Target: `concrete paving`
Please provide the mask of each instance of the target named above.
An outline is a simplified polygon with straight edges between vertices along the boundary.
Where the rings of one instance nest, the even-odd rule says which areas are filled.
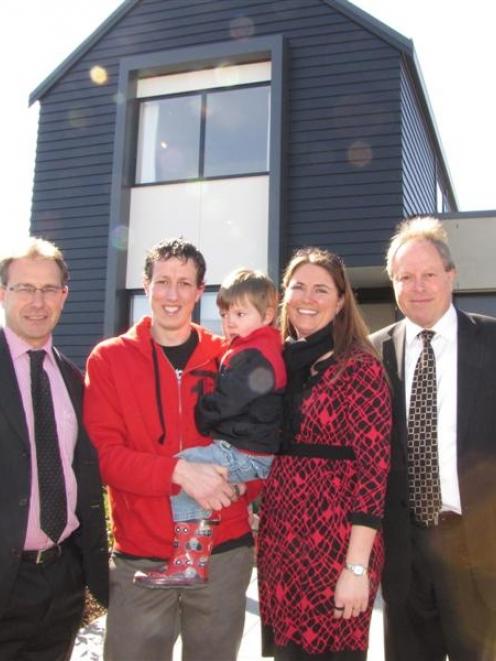
[[[247,593],[247,601],[246,618],[241,648],[238,657],[238,661],[263,661],[260,652],[260,624],[258,612],[258,600],[256,572],[255,570]],[[72,656],[70,661],[102,661],[102,644],[105,622],[104,616],[80,631]],[[379,597],[372,618],[368,661],[384,661],[382,627],[382,604]],[[174,661],[181,661],[181,645],[179,639],[174,651]],[[137,659],[133,661],[147,661],[143,659]],[[220,659],[212,659],[212,661],[224,661]]]

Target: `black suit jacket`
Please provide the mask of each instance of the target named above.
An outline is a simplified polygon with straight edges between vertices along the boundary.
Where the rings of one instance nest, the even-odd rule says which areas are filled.
[[[31,470],[30,448],[26,420],[13,364],[3,330],[0,330],[0,618],[6,605],[17,574],[27,527],[30,492]],[[54,350],[55,355],[76,413],[78,424],[78,433],[73,464],[78,489],[76,513],[81,524],[73,536],[80,550],[86,583],[96,598],[105,606],[108,601],[108,555],[101,485],[96,453],[83,428],[81,420],[82,388],[82,377],[76,366]]]
[[[473,575],[482,598],[492,608],[496,608],[496,319],[457,311],[458,317],[457,435],[457,463],[462,509],[462,517]],[[383,576],[383,594],[386,601],[394,603],[403,600],[408,592],[411,574],[412,552],[408,503],[407,458],[406,453],[407,435],[404,364],[405,322],[401,321],[373,334],[371,340],[381,356],[390,379],[393,392],[393,426],[391,470],[389,476],[383,525],[386,551],[386,561]]]

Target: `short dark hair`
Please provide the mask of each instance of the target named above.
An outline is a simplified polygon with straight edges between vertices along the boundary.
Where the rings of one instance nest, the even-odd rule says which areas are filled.
[[[16,247],[7,254],[2,255],[0,262],[0,281],[3,288],[8,284],[10,266],[14,261],[25,258],[34,259],[45,259],[54,261],[60,270],[62,286],[66,287],[69,280],[69,273],[68,268],[61,251],[54,243],[37,237],[29,237],[24,241],[20,242]]]
[[[176,239],[164,240],[154,245],[147,253],[144,268],[144,276],[147,281],[151,281],[155,262],[160,261],[166,261],[172,258],[176,258],[184,262],[190,260],[195,264],[197,275],[196,274],[197,287],[204,284],[206,269],[206,262],[201,252],[191,243],[186,241],[181,238],[174,238]]]
[[[276,287],[270,278],[260,271],[242,268],[232,272],[224,279],[218,292],[216,302],[221,311],[228,310],[230,306],[241,300],[248,300],[257,310],[262,317],[265,317],[268,309],[272,308],[274,312],[274,318],[275,320],[278,303],[278,292]]]

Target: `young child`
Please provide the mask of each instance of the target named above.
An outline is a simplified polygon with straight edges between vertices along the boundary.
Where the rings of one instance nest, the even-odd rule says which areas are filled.
[[[230,342],[228,349],[222,358],[215,390],[199,399],[196,411],[197,426],[201,432],[214,438],[212,445],[190,448],[176,455],[191,462],[213,463],[228,467],[228,480],[234,484],[267,477],[274,454],[279,448],[279,435],[282,407],[282,391],[287,383],[280,334],[274,326],[278,301],[277,289],[269,278],[258,271],[239,269],[228,276],[222,284],[217,297],[224,334]],[[212,546],[212,525],[219,521],[218,515],[204,509],[183,491],[171,499],[175,527],[174,554],[162,571],[139,572],[134,581],[149,588],[185,587],[204,584],[208,579],[208,561]]]

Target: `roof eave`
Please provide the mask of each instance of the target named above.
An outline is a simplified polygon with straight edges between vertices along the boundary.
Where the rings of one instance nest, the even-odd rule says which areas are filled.
[[[371,32],[399,51],[409,69],[432,134],[440,161],[440,164],[446,178],[446,183],[455,208],[458,209],[458,204],[440,135],[436,122],[413,42],[366,12],[345,0],[322,0],[324,3],[360,24],[365,29]]]
[[[141,0],[126,0],[86,39],[45,79],[32,91],[29,97],[29,106],[42,98],[58,81],[71,68],[110,30],[114,27],[115,24],[137,4]]]
[[[402,52],[412,54],[414,49],[412,40],[407,38],[360,8],[345,0],[322,0],[324,3],[348,17],[350,19],[357,22],[363,27]]]
[[[423,77],[421,67],[414,48],[411,55],[406,57],[406,62],[409,67],[411,73],[416,87],[419,93],[420,102],[424,105],[425,116],[429,124],[438,154],[440,158],[440,163],[446,179],[446,186],[448,187],[450,195],[454,205],[454,211],[458,211],[458,203],[456,194],[452,183],[452,179],[444,149],[441,139],[434,112],[431,105],[426,85]]]
[[[446,178],[447,185],[456,208],[458,207],[447,162],[437,126],[412,40],[405,37],[377,19],[346,0],[321,0],[326,4],[350,18],[401,52],[405,61],[409,66],[429,123],[441,161]],[[71,68],[122,18],[141,0],[126,0],[86,39],[39,85],[32,91],[29,97],[29,106],[41,99],[66,72]]]

